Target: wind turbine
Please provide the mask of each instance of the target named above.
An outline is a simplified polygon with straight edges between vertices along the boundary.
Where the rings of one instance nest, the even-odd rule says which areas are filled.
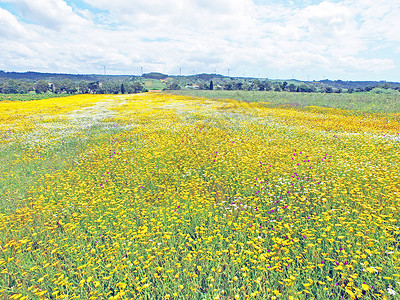
[[[179,71],[179,76],[183,75],[182,74],[182,68],[179,66],[178,65]]]

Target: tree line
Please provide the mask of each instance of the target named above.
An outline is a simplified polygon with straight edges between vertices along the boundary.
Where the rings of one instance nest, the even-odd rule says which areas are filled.
[[[257,91],[275,91],[279,92],[283,91],[292,92],[315,93],[315,92],[336,93],[340,93],[344,90],[340,88],[335,88],[328,86],[319,86],[312,84],[300,83],[296,84],[292,83],[289,83],[285,81],[281,82],[275,82],[267,80],[254,80],[250,81],[246,80],[245,81],[237,80],[219,80],[215,83],[212,79],[210,82],[198,81],[194,83],[188,84],[184,87],[189,89],[212,90],[234,90]],[[172,82],[167,85],[166,90],[178,90],[182,88],[178,82]]]
[[[393,86],[388,83],[383,83],[379,85],[350,88],[333,87],[324,82],[275,81],[254,79],[250,80],[222,77],[215,77],[210,80],[209,78],[183,77],[166,78],[164,74],[158,73],[144,74],[143,79],[153,78],[156,74],[165,84],[165,90],[178,90],[184,88],[189,89],[212,90],[234,90],[257,91],[274,91],[279,92],[284,91],[291,92],[314,93],[340,93],[345,92],[349,93],[358,92],[374,92],[385,93],[389,91],[400,91],[400,86]],[[86,80],[74,81],[68,78],[60,80],[41,80],[33,81],[9,79],[0,81],[0,93],[5,94],[24,94],[32,92],[39,94],[47,93],[64,94],[127,94],[143,92],[147,91],[141,79],[142,78],[133,77],[125,79],[110,79],[102,81],[88,81]]]
[[[188,78],[181,79],[176,77],[173,81],[167,82],[166,90],[178,90],[184,88],[188,89],[211,90],[234,90],[257,91],[274,91],[279,92],[283,91],[290,92],[315,93],[338,93],[371,92],[369,91],[380,92],[377,90],[385,90],[400,91],[400,86],[393,86],[387,83],[376,85],[353,88],[352,87],[346,88],[330,86],[325,82],[303,82],[295,81],[291,82],[283,81],[259,80],[260,79],[248,80],[229,78],[214,78],[210,81],[202,80],[198,78],[193,80],[188,80]]]
[[[25,94],[31,92],[35,92],[38,94],[48,93],[49,92],[57,94],[89,94],[87,93],[96,94],[126,94],[144,92],[146,91],[144,85],[138,81],[127,80],[123,81],[109,80],[103,82],[97,81],[86,81],[84,80],[77,82],[67,79],[56,81],[39,80],[35,82],[9,79],[11,80],[0,82],[0,93],[7,94]]]

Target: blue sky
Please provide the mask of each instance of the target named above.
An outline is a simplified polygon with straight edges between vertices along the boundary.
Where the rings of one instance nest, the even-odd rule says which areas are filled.
[[[244,76],[309,80],[323,79],[400,81],[400,2],[383,0],[342,0],[328,1],[306,0],[300,1],[248,0],[132,0],[0,0],[0,70],[11,71],[32,71],[83,74],[103,73],[105,65],[108,74],[140,74],[140,65],[147,72],[155,71],[178,75],[180,66],[183,75],[215,72],[226,75],[229,67],[231,76]]]

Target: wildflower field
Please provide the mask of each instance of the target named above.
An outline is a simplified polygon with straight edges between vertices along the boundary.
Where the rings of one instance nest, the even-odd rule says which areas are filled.
[[[316,106],[330,108],[335,108],[347,110],[347,113],[358,114],[372,113],[384,116],[389,113],[400,119],[400,92],[392,90],[387,94],[370,92],[344,93],[313,93],[256,91],[234,90],[235,91],[223,90],[176,90],[167,92],[186,96],[205,97],[211,99],[233,99],[248,102],[266,102],[271,107],[292,107],[299,108],[309,106]]]
[[[313,106],[284,108],[270,107],[262,102],[241,102],[234,100],[214,100],[184,96],[150,93],[133,95],[84,95],[24,102],[1,101],[0,107],[0,294],[6,299],[352,299],[400,299],[400,125],[398,114],[359,114],[346,110]]]

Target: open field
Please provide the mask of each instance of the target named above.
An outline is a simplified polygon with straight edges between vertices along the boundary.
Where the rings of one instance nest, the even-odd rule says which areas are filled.
[[[145,79],[144,82],[144,87],[148,90],[163,90],[165,87],[166,86],[162,81],[154,79]]]
[[[344,93],[300,93],[267,91],[263,92],[257,91],[244,91],[208,90],[181,90],[177,91],[168,91],[168,93],[191,96],[202,97],[213,99],[235,99],[240,101],[255,102],[261,102],[268,103],[269,106],[282,106],[298,108],[298,107],[313,106],[334,108],[350,110],[357,114],[364,113],[379,113],[384,114],[388,113],[397,114],[397,118],[400,119],[400,93],[396,91],[390,94],[377,94],[369,92],[355,93],[350,94]]]
[[[0,101],[0,293],[7,299],[315,299],[398,299],[400,291],[400,126],[395,114],[398,108],[382,108],[379,114],[365,114],[333,108],[303,107],[310,101],[303,97],[299,106],[272,107],[256,101],[217,100],[165,94],[150,93],[133,95],[84,95],[25,102]],[[332,95],[338,101],[358,95]]]
[[[54,98],[66,97],[69,95],[65,94],[56,94],[50,93],[40,94],[31,93],[27,94],[0,94],[0,101],[28,101],[45,99]]]

